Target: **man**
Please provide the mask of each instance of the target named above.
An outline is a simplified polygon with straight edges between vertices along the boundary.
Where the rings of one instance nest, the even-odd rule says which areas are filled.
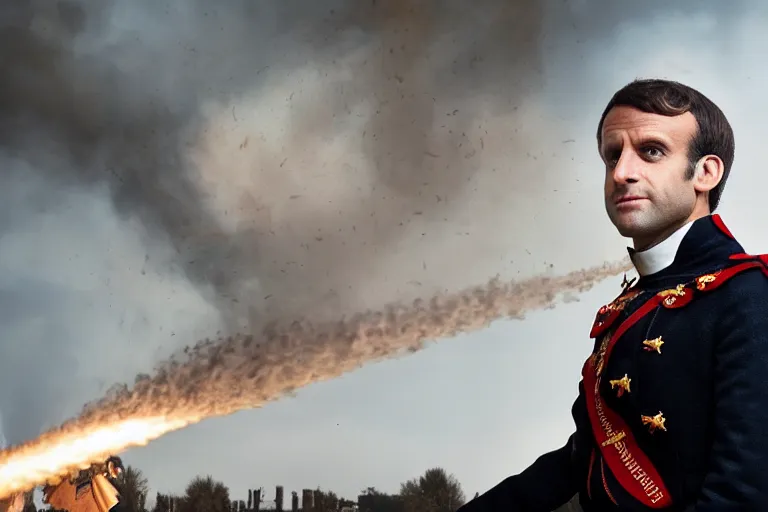
[[[111,455],[103,464],[93,464],[88,468],[80,471],[72,478],[67,478],[55,485],[46,485],[43,489],[43,502],[51,506],[55,510],[64,510],[70,512],[119,512],[125,509],[125,503],[121,501],[119,476],[125,471],[121,458]]]
[[[625,283],[620,297],[599,311],[591,332],[595,349],[583,367],[579,393],[572,409],[576,429],[562,448],[544,455],[519,475],[512,476],[461,508],[459,512],[551,512],[577,494],[584,511],[768,511],[768,257],[748,256],[715,212],[734,159],[734,134],[720,109],[697,90],[672,81],[636,80],[618,91],[608,104],[598,126],[597,143],[605,168],[604,196],[607,214],[621,235],[634,240],[630,255],[640,278],[634,283]]]

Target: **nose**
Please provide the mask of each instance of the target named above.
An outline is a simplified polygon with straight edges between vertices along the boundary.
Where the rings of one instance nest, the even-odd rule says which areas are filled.
[[[639,171],[639,159],[635,152],[630,149],[624,149],[618,161],[613,170],[613,179],[615,183],[620,184],[636,183],[638,181]]]

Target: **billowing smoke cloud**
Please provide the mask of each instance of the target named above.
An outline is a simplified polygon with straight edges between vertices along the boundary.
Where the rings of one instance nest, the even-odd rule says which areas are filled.
[[[478,95],[514,72],[514,62],[494,40],[513,42],[522,35],[505,36],[505,22],[522,15],[536,21],[535,1],[512,8],[489,3],[489,11],[475,13],[471,25],[455,25],[460,6],[422,2],[225,3],[214,7],[204,2],[108,2],[62,1],[5,5],[0,102],[4,183],[2,189],[2,326],[7,344],[3,368],[34,368],[34,377],[15,387],[16,372],[2,371],[1,407],[8,412],[8,434],[15,443],[70,414],[76,403],[99,392],[92,380],[96,375],[102,387],[124,379],[182,343],[206,334],[258,326],[266,320],[304,316],[330,318],[401,296],[403,283],[412,282],[410,294],[428,294],[448,284],[424,278],[424,250],[411,253],[411,270],[376,283],[371,270],[388,264],[397,270],[397,245],[412,230],[424,231],[436,243],[441,229],[461,232],[446,218],[473,188],[485,145],[499,147],[476,121],[477,112],[461,102],[468,86]],[[516,77],[517,104],[536,81]],[[485,36],[466,42],[479,26]]]
[[[548,23],[546,2],[393,1],[253,2],[36,0],[3,4],[0,24],[0,157],[4,171],[0,197],[0,337],[4,341],[0,375],[0,401],[9,440],[14,444],[69,416],[84,400],[96,397],[114,381],[125,381],[182,345],[215,332],[258,331],[266,321],[304,317],[324,321],[351,312],[479,282],[496,273],[514,274],[520,268],[497,245],[500,238],[526,240],[526,218],[499,220],[503,207],[517,213],[537,208],[535,198],[555,179],[545,157],[562,140],[540,91],[545,84],[539,34]],[[596,23],[593,6],[571,1],[562,7],[576,23]],[[601,10],[614,17],[655,12],[645,5]],[[596,36],[616,28],[610,21],[595,27]]]

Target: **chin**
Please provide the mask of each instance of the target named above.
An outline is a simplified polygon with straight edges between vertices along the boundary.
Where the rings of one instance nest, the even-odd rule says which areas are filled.
[[[645,234],[643,230],[640,230],[633,227],[624,226],[620,225],[616,225],[617,230],[620,235],[625,238],[632,239],[636,238],[641,237]]]
[[[620,235],[626,238],[640,238],[647,235],[651,232],[655,231],[652,226],[648,226],[647,223],[643,223],[640,219],[634,218],[630,215],[611,215],[611,220]]]

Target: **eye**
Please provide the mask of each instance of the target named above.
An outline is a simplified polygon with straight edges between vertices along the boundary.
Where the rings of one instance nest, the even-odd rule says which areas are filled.
[[[606,152],[604,158],[606,165],[610,168],[615,167],[619,160],[621,156],[621,150],[614,150]]]
[[[649,159],[654,160],[661,158],[664,154],[663,150],[655,146],[646,146],[641,149],[641,153]]]

